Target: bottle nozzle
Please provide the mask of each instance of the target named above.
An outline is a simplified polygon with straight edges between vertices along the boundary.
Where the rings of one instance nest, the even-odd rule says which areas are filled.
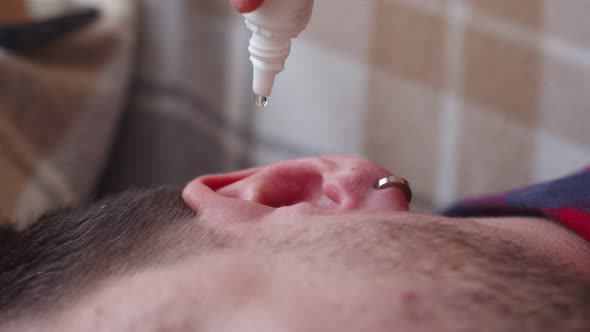
[[[260,95],[255,95],[255,102],[256,106],[260,109],[262,109],[267,105],[268,101],[267,97]]]
[[[255,97],[255,105],[262,110],[267,104],[267,98],[271,95],[276,76],[284,70],[286,61],[291,51],[292,39],[297,37],[306,27],[311,18],[314,0],[273,0],[267,1],[257,10],[244,14],[247,28],[252,32],[248,50],[253,67],[253,82],[252,86]]]

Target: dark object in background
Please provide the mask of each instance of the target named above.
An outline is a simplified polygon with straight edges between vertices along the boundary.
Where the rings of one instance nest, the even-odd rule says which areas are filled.
[[[0,48],[15,49],[28,49],[39,46],[54,40],[79,29],[93,22],[98,18],[100,13],[96,8],[84,7],[75,7],[69,11],[58,16],[37,20],[29,23],[10,25],[0,25]]]

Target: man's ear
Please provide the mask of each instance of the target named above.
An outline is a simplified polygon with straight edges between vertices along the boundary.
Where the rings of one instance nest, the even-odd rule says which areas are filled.
[[[184,189],[184,199],[196,212],[206,202],[212,202],[216,195],[233,201],[225,200],[228,207],[241,205],[236,201],[246,202],[273,209],[294,206],[308,206],[314,211],[328,212],[365,211],[404,211],[408,209],[408,203],[403,192],[395,188],[377,190],[376,183],[379,178],[391,175],[388,171],[366,160],[349,156],[334,156],[322,158],[307,158],[285,161],[264,167],[233,173],[214,175],[197,178]]]

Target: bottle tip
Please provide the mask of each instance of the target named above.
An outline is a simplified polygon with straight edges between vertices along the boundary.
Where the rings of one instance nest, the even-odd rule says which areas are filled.
[[[256,106],[260,109],[262,109],[267,105],[268,101],[267,97],[259,95],[255,95],[255,102]]]

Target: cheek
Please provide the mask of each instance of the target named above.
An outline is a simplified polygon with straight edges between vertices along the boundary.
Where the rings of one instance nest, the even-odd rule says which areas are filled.
[[[534,249],[539,253],[555,261],[560,265],[564,265],[573,268],[575,273],[581,274],[590,280],[590,244],[572,231],[554,222],[545,219],[530,217],[508,217],[504,218],[481,218],[477,219],[478,223],[484,224],[502,232],[502,235],[513,241]]]

